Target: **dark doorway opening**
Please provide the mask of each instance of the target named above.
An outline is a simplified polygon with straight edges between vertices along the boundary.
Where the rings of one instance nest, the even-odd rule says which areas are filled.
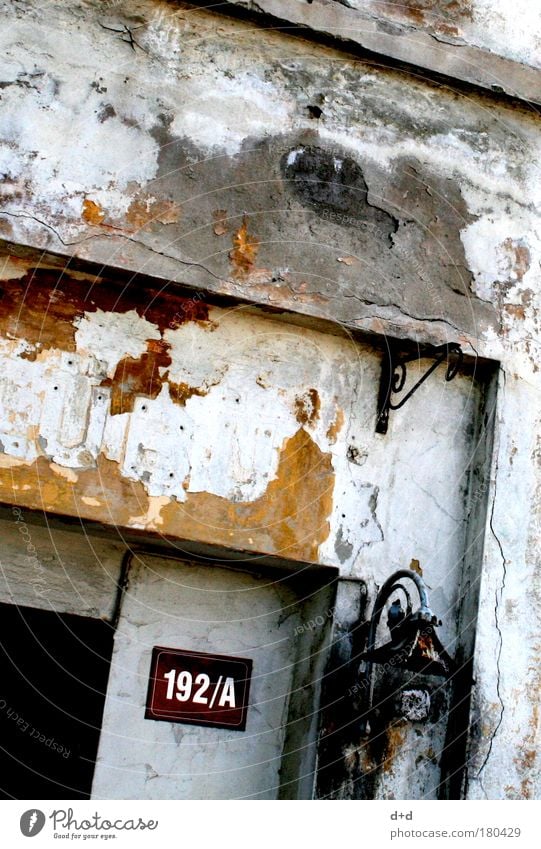
[[[89,799],[98,744],[112,651],[114,630],[110,623],[85,617],[38,610],[0,603],[0,799]]]

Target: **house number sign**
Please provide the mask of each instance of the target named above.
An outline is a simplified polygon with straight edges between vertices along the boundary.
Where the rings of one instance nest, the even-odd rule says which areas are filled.
[[[145,715],[146,719],[220,727],[241,730],[245,730],[252,665],[249,659],[188,651],[173,648],[153,647]]]

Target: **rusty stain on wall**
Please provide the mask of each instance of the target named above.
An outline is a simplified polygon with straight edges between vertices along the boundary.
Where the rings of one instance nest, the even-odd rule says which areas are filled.
[[[22,339],[40,349],[57,348],[67,351],[75,351],[75,319],[98,310],[124,312],[135,309],[139,315],[156,324],[161,332],[178,327],[186,322],[195,321],[212,329],[212,324],[209,320],[209,306],[200,298],[185,297],[158,284],[141,286],[134,276],[128,283],[116,278],[31,266],[23,276],[0,281],[0,333],[5,337]]]
[[[395,20],[402,20],[431,28],[437,31],[444,31],[453,34],[458,34],[458,29],[455,24],[459,20],[472,20],[472,5],[471,0],[401,0],[400,4],[389,2],[385,0],[376,0],[368,5],[373,9],[385,16],[391,17]]]
[[[215,325],[209,318],[209,308],[207,304],[199,298],[186,298],[172,317],[168,326],[172,329],[178,328],[183,324],[189,322],[194,322],[206,327],[210,330],[214,329]]]
[[[97,202],[87,198],[83,200],[82,218],[89,224],[94,225],[98,225],[102,223],[105,217],[105,212]]]
[[[389,724],[385,730],[385,745],[383,762],[382,767],[384,772],[388,773],[392,771],[395,759],[400,753],[404,743],[406,735],[406,726],[405,721],[401,720]]]
[[[510,257],[510,268],[511,276],[518,282],[522,281],[524,276],[530,268],[531,264],[531,254],[527,245],[521,240],[516,240],[509,237],[503,243],[504,248]]]
[[[230,251],[229,256],[235,276],[246,277],[254,268],[255,262],[259,248],[259,240],[248,232],[248,226],[246,216],[244,216],[241,225],[233,236],[233,249]]]

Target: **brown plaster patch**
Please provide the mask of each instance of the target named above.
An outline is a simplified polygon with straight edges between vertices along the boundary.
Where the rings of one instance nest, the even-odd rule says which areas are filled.
[[[168,384],[170,398],[174,402],[183,407],[188,399],[194,396],[204,397],[208,394],[208,390],[201,388],[191,386],[184,382],[175,383],[170,380]]]
[[[307,425],[312,426],[317,420],[319,416],[320,406],[320,399],[316,389],[311,388],[301,395],[297,396],[295,400],[295,415],[298,422],[302,425]]]
[[[171,501],[160,510],[160,533],[166,536],[206,542],[212,544],[279,555],[293,559],[317,562],[319,545],[328,537],[334,482],[334,474],[330,454],[322,452],[304,429],[300,428],[295,435],[285,441],[281,451],[276,478],[270,482],[264,494],[252,502],[235,502],[207,493],[188,493],[186,502]],[[11,466],[0,473],[0,501],[64,515],[70,515],[124,527],[140,526],[140,517],[150,515],[152,504],[142,483],[130,481],[120,474],[118,464],[100,455],[95,469],[77,470],[77,480],[54,472],[45,456],[31,464]]]
[[[412,558],[409,568],[420,576],[422,577],[423,575],[423,570],[418,559]]]
[[[196,321],[212,329],[214,325],[209,319],[209,306],[198,296],[188,297],[169,291],[159,284],[142,284],[134,277],[127,283],[117,278],[110,278],[75,272],[67,266],[51,267],[35,267],[25,260],[14,258],[18,263],[17,275],[0,281],[0,335],[9,338],[23,339],[40,349],[54,348],[71,352],[75,350],[75,319],[98,309],[122,313],[133,310],[163,331],[167,329],[174,329],[187,322]],[[21,266],[26,266],[26,271],[21,276]]]
[[[140,230],[147,226],[156,222],[165,225],[176,223],[180,220],[181,208],[177,203],[171,200],[159,200],[152,197],[145,197],[141,196],[134,199],[130,205],[126,214],[126,219],[129,225],[136,230]]]
[[[108,378],[101,382],[101,386],[111,386],[111,416],[133,411],[136,396],[144,396],[154,400],[158,395],[166,376],[160,374],[160,368],[167,368],[171,363],[167,343],[160,340],[149,340],[147,344],[147,351],[138,358],[126,357],[119,361],[112,379]]]
[[[73,298],[69,292],[54,287],[59,278],[56,273],[46,270],[36,275],[30,271],[22,277],[0,282],[0,334],[5,337],[24,339],[30,344],[42,348],[57,348],[67,351],[74,351],[76,347],[74,318],[83,314],[84,310],[79,297]]]
[[[329,426],[327,430],[326,435],[330,443],[332,444],[336,443],[337,438],[343,426],[345,421],[345,417],[344,412],[341,408],[338,408],[334,419]]]
[[[276,478],[270,482],[264,495],[252,502],[232,502],[222,497],[206,493],[188,493],[186,503],[171,502],[160,512],[164,522],[160,527],[163,533],[172,533],[176,536],[207,540],[219,545],[271,553],[294,559],[317,561],[319,545],[328,537],[330,530],[328,518],[331,514],[334,477],[330,454],[323,453],[304,429],[300,428],[295,435],[285,441],[280,456]]]
[[[49,459],[40,456],[33,464],[13,467],[0,473],[0,500],[15,503],[22,507],[47,511],[58,514],[75,516],[122,526],[130,525],[130,517],[147,511],[148,497],[142,484],[128,480],[119,474],[118,464],[100,455],[95,469],[77,470],[77,481],[59,474],[50,468]]]

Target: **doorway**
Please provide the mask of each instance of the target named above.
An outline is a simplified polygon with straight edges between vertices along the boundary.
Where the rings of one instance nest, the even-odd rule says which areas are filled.
[[[100,730],[113,644],[113,629],[110,623],[92,618],[0,603],[0,799],[89,799]]]

